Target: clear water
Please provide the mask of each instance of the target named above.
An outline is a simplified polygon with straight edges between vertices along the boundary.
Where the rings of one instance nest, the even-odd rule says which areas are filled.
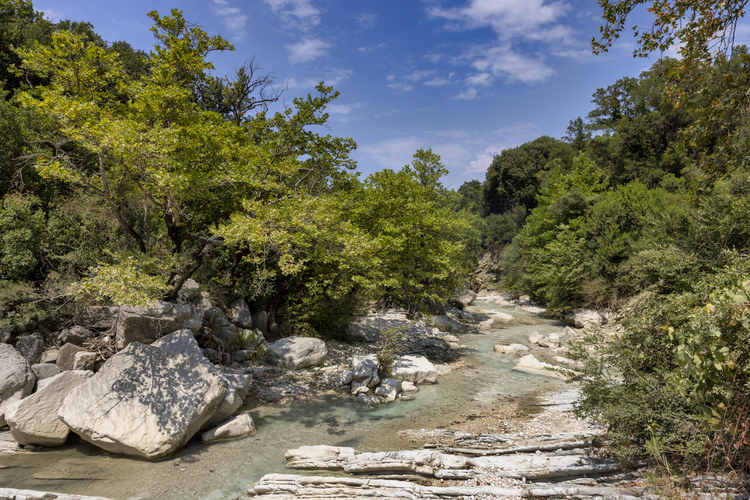
[[[210,500],[242,498],[247,487],[267,473],[286,472],[283,455],[286,450],[305,445],[351,446],[364,451],[381,451],[403,449],[409,444],[397,437],[399,430],[442,427],[465,415],[482,413],[510,395],[531,402],[536,394],[560,388],[564,383],[555,379],[511,371],[514,357],[497,354],[492,348],[499,343],[528,343],[528,335],[535,330],[543,335],[562,331],[564,324],[515,309],[501,308],[491,303],[476,301],[477,308],[506,312],[533,324],[460,335],[465,367],[439,379],[436,385],[422,385],[414,400],[396,402],[371,408],[355,403],[342,393],[332,394],[280,404],[249,403],[241,411],[250,413],[256,423],[256,433],[243,439],[205,445],[194,439],[176,455],[159,462],[150,462],[109,454],[87,443],[77,442],[33,452],[0,457],[0,487],[22,488],[124,499],[173,499],[196,498]],[[542,360],[549,360],[554,354],[549,350],[534,346],[530,352]]]

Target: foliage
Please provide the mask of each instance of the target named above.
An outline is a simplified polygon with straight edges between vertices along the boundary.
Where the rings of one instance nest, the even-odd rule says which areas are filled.
[[[543,136],[515,148],[503,150],[501,154],[496,156],[487,171],[484,187],[484,201],[491,213],[506,213],[519,204],[529,210],[536,206],[536,197],[541,181],[539,173],[548,169],[547,165],[550,160],[559,159],[566,165],[571,165],[575,150],[569,145],[547,136]]]
[[[405,335],[404,331],[406,326],[387,328],[381,332],[382,338],[380,342],[380,349],[376,355],[379,367],[384,376],[389,376],[394,365],[396,357],[400,353],[399,346],[399,342]]]

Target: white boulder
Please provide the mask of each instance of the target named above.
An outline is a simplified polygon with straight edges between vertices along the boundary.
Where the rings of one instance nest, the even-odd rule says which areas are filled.
[[[324,361],[327,357],[328,351],[324,341],[318,338],[295,336],[281,339],[269,346],[270,361],[278,366],[291,369],[295,369],[318,365]]]
[[[35,376],[26,359],[10,344],[0,343],[0,402],[1,402],[20,392],[22,398],[31,393],[35,382]]]
[[[201,436],[202,443],[208,443],[220,440],[241,437],[253,433],[255,429],[254,423],[252,417],[248,414],[241,414],[205,432]]]

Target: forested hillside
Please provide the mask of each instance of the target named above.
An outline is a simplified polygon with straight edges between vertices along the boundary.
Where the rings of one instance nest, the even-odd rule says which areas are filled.
[[[589,114],[571,120],[566,135],[559,140],[544,136],[495,156],[484,183],[467,183],[458,190],[464,205],[482,217],[482,242],[484,249],[504,249],[497,285],[534,297],[560,315],[575,307],[607,308],[622,319],[623,333],[612,337],[593,335],[588,340],[602,356],[592,356],[583,345],[578,357],[587,363],[575,378],[583,383],[585,397],[578,410],[609,425],[613,448],[626,463],[647,452],[668,470],[699,470],[715,467],[747,472],[749,455],[750,369],[748,362],[750,331],[750,172],[748,168],[748,83],[750,57],[745,46],[733,46],[735,25],[743,14],[741,2],[654,3],[654,29],[640,35],[635,56],[666,49],[678,39],[684,41],[680,59],[661,58],[637,78],[624,78],[594,92]],[[619,35],[630,12],[641,2],[601,2],[606,17],[601,39],[593,41],[595,51],[604,52]]]

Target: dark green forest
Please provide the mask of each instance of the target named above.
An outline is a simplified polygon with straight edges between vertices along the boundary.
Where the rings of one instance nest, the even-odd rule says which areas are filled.
[[[471,180],[453,192],[439,182],[446,170],[427,144],[399,171],[385,170],[360,179],[350,154],[357,146],[353,139],[328,135],[326,107],[339,93],[323,83],[276,114],[267,109],[282,96],[271,75],[260,75],[252,60],[231,75],[217,76],[208,58],[212,52],[233,50],[230,43],[187,22],[176,9],[168,16],[150,12],[156,44],[150,53],[135,50],[125,41],[105,42],[87,22],[46,22],[27,0],[0,0],[0,328],[16,333],[52,327],[86,304],[146,304],[155,299],[173,299],[186,279],[194,279],[222,304],[242,297],[255,309],[283,316],[294,335],[337,336],[353,317],[372,306],[427,311],[469,286],[480,252],[500,249],[503,257],[494,286],[529,295],[558,316],[582,306],[622,313],[623,332],[611,337],[594,332],[578,354],[585,367],[575,374],[585,393],[577,411],[609,425],[610,448],[626,463],[645,454],[684,471],[718,467],[747,472],[750,437],[750,260],[750,170],[748,166],[750,54],[728,35],[744,12],[735,3],[654,4],[654,28],[639,37],[635,56],[662,51],[679,39],[684,42],[680,59],[660,58],[637,78],[625,77],[593,93],[589,115],[573,118],[561,139],[544,136],[496,155],[483,182]],[[607,51],[638,1],[602,2],[604,22],[600,39],[592,41],[595,52]]]

